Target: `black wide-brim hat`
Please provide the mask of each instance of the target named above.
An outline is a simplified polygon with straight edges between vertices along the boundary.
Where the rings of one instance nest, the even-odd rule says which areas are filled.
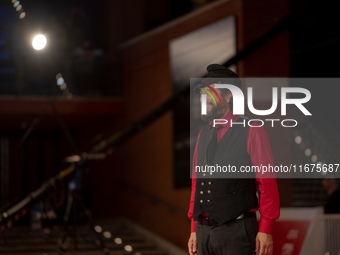
[[[195,94],[200,94],[200,90],[208,85],[216,83],[219,84],[230,84],[234,85],[238,87],[241,87],[241,81],[237,74],[222,65],[216,64],[210,64],[207,68],[207,75],[201,81],[194,89]]]

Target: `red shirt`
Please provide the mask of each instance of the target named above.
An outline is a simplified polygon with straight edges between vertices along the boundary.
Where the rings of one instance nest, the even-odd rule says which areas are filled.
[[[259,196],[260,199],[259,208],[255,208],[249,211],[256,211],[259,209],[261,216],[259,223],[259,232],[271,234],[274,220],[279,218],[280,212],[280,205],[276,179],[275,174],[271,173],[271,178],[263,178],[266,176],[260,172],[256,174],[256,179],[260,192]],[[273,158],[267,134],[263,127],[250,127],[249,129],[247,141],[247,148],[248,152],[251,157],[252,164],[253,166],[270,165],[274,166]],[[194,204],[196,181],[196,175],[194,170],[197,164],[197,146],[201,131],[198,136],[193,158],[192,181],[192,186],[191,197],[188,216],[191,221],[191,232],[196,232],[196,223],[192,217]],[[238,119],[239,115],[233,115],[234,112],[230,111],[223,117],[229,121],[225,124],[218,124],[224,127],[217,131],[217,140],[219,143],[220,140],[230,127],[230,119],[234,122]],[[259,126],[259,123],[252,122],[251,126]],[[203,211],[202,215],[209,217]]]

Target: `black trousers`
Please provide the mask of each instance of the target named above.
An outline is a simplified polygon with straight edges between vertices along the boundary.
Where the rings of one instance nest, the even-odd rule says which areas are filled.
[[[202,223],[197,223],[196,228],[196,233],[198,248],[198,255],[252,255],[256,254],[255,251],[256,244],[255,241],[258,230],[258,225],[257,221],[256,216],[252,216],[254,217],[250,217],[232,221],[228,223],[215,226],[209,226],[200,224]]]

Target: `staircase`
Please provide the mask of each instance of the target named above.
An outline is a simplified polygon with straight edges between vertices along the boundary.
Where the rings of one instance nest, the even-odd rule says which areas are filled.
[[[95,229],[100,232],[99,234],[104,241],[111,255],[123,255],[127,254],[140,255],[166,255],[170,253],[159,247],[160,246],[156,240],[152,240],[134,229],[130,223],[123,219],[105,221]],[[0,233],[0,254],[7,255],[13,254],[20,255],[46,255],[57,254],[57,249],[59,240],[62,234],[63,226],[57,226],[44,233],[33,231],[28,227],[14,227],[6,230]],[[99,248],[99,241],[96,237],[95,233],[88,226],[82,225],[77,227],[76,235],[76,239],[71,235],[66,239],[65,246],[65,251],[61,254],[94,255],[105,254],[103,250]],[[73,226],[68,229],[73,233]],[[75,251],[75,239],[77,248]],[[174,249],[178,249],[176,246]]]

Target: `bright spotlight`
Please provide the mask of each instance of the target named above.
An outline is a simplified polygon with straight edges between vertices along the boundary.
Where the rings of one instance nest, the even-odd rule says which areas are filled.
[[[44,49],[47,43],[47,40],[45,36],[43,35],[38,35],[35,37],[34,38],[32,42],[32,45],[35,50],[40,50]]]

